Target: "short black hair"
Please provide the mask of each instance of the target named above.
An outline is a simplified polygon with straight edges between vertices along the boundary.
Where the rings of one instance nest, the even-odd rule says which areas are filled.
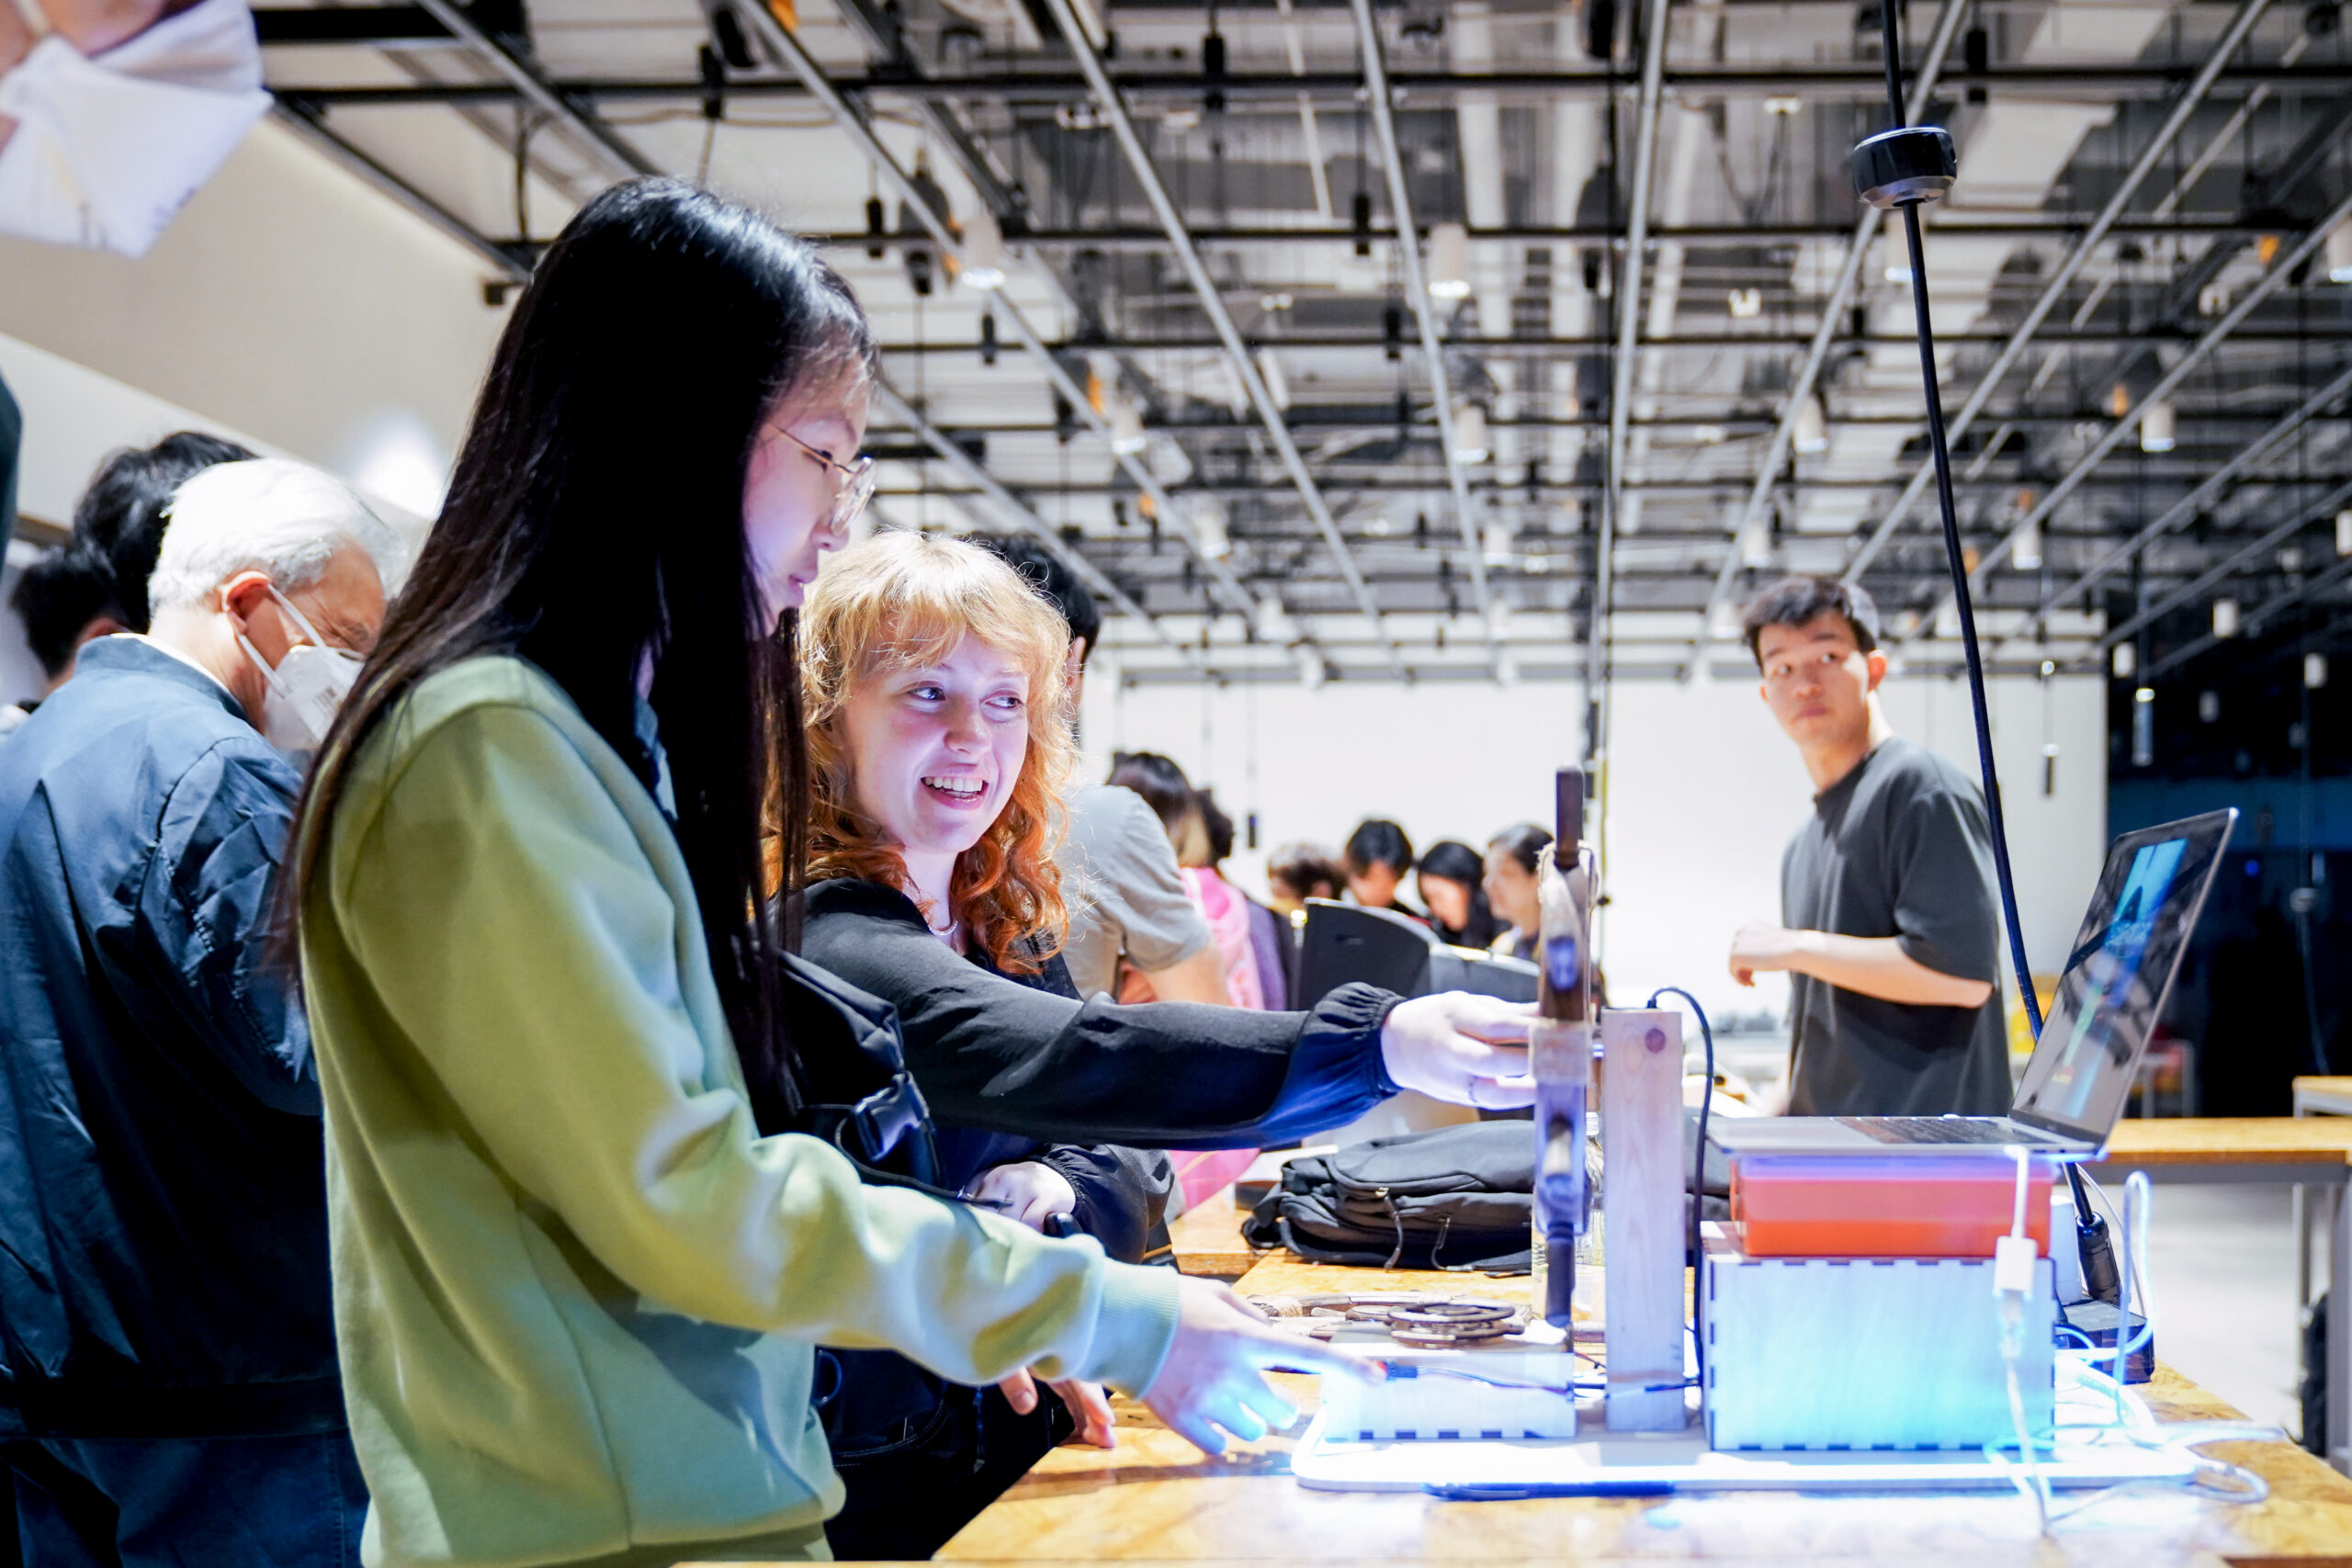
[[[1303,841],[1295,841],[1277,847],[1270,857],[1266,872],[1270,882],[1279,881],[1299,897],[1319,897],[1336,898],[1345,886],[1345,871],[1323,846]]]
[[[1198,808],[1198,796],[1181,766],[1161,753],[1140,752],[1114,752],[1107,784],[1134,791],[1148,803],[1172,838],[1187,815]]]
[[[1346,867],[1351,874],[1361,875],[1375,864],[1387,864],[1400,877],[1413,869],[1416,859],[1411,841],[1401,827],[1391,820],[1375,818],[1364,820],[1351,833],[1342,850]]]
[[[26,568],[10,594],[9,604],[24,623],[28,643],[52,682],[70,668],[85,629],[101,616],[119,619],[112,575],[102,558],[76,544],[50,552]]]
[[[1544,852],[1553,844],[1555,836],[1549,829],[1531,822],[1522,822],[1504,829],[1488,840],[1488,850],[1501,849],[1531,874],[1538,873]]]
[[[1208,842],[1212,866],[1220,864],[1233,854],[1236,837],[1236,826],[1232,818],[1216,804],[1212,788],[1203,788],[1195,792],[1195,803],[1201,814]]]
[[[1836,613],[1847,621],[1859,649],[1867,654],[1879,647],[1881,622],[1875,603],[1865,589],[1829,578],[1794,574],[1767,587],[1747,604],[1743,616],[1743,637],[1761,670],[1760,635],[1769,626],[1803,626],[1826,613]]]
[[[167,436],[152,447],[118,450],[104,461],[74,509],[74,537],[111,574],[123,624],[130,630],[145,633],[152,623],[147,584],[157,562],[170,500],[183,482],[199,471],[220,463],[253,459],[259,455],[235,443],[200,433],[183,431]]]
[[[1099,642],[1102,617],[1094,596],[1060,558],[1032,537],[1024,535],[1000,536],[975,534],[965,536],[965,539],[1006,561],[1060,611],[1073,639],[1082,643],[1081,668]]]

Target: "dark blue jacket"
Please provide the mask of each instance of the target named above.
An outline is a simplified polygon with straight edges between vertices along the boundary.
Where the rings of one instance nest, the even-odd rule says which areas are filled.
[[[330,1311],[319,1089],[303,1017],[272,971],[265,923],[300,778],[210,676],[140,638],[114,636],[83,649],[75,675],[0,747],[0,1341],[23,1429],[58,1436],[166,1436],[336,1430],[343,1423]]]

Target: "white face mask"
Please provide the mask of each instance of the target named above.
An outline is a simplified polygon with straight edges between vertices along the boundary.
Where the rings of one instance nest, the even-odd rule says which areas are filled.
[[[16,132],[0,151],[0,231],[62,244],[102,248],[135,257],[144,254],[187,199],[212,175],[270,107],[254,22],[242,0],[206,0],[94,58],[85,59],[57,34],[41,39],[15,69],[0,77],[0,113],[17,121]]]
[[[342,703],[355,682],[363,664],[359,656],[327,645],[312,626],[273,584],[266,591],[309,641],[290,648],[273,670],[241,630],[236,638],[266,683],[266,691],[257,728],[271,744],[289,752],[313,752],[322,742]]]

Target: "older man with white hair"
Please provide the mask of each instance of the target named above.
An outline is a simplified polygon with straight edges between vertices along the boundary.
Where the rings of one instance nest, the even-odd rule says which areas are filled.
[[[263,458],[208,468],[175,491],[154,575],[151,633],[98,637],[83,648],[76,675],[0,751],[0,1347],[6,1361],[6,1450],[28,1562],[356,1565],[366,1502],[341,1404],[330,1310],[319,1088],[303,1015],[283,986],[269,940],[272,893],[300,780],[296,756],[316,746],[380,625],[396,538],[349,489],[303,464]]]

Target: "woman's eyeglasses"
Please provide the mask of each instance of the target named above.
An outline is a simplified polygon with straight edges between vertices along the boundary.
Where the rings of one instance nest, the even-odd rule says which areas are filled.
[[[845,529],[869,504],[877,483],[874,458],[861,456],[852,464],[843,464],[828,453],[807,443],[782,425],[773,425],[775,430],[838,476],[837,496],[830,522],[833,527]]]

